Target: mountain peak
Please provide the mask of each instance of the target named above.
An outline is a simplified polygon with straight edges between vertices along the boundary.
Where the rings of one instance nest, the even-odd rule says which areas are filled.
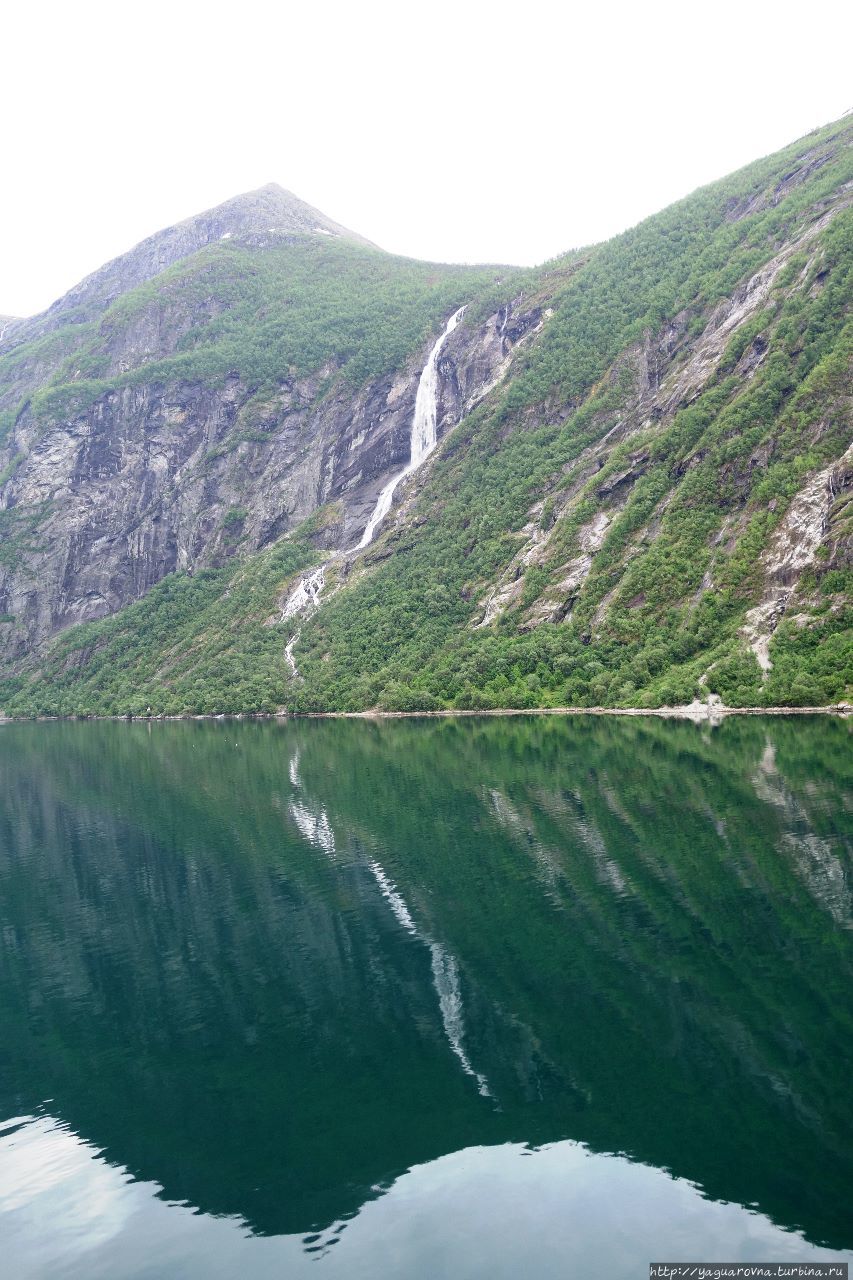
[[[28,320],[10,322],[5,328],[0,317],[0,342],[5,332],[11,346],[31,339],[68,322],[73,312],[74,321],[91,318],[111,304],[117,297],[152,278],[175,263],[214,243],[248,238],[257,246],[259,236],[266,245],[269,237],[299,235],[332,237],[376,249],[372,242],[336,222],[277,183],[272,182],[255,190],[243,193],[155,233],[85,278],[43,313]]]
[[[290,234],[325,234],[375,248],[372,242],[333,220],[277,183],[272,182],[253,190],[239,194],[220,204],[177,225],[182,228],[201,225],[215,229],[221,228],[218,239],[228,235],[253,234],[272,232]]]

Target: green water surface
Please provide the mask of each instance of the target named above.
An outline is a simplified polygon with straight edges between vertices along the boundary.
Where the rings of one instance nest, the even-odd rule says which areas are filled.
[[[826,717],[741,718],[714,729],[647,719],[511,718],[441,720],[2,725],[0,729],[0,1245],[9,1274],[18,1277],[140,1278],[393,1277],[646,1277],[650,1260],[778,1260],[849,1257],[853,1241],[853,932],[853,739],[850,722]]]

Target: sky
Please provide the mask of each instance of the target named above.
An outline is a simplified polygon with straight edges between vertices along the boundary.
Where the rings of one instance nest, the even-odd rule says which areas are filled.
[[[533,263],[617,233],[689,192],[853,109],[853,5],[815,0],[806,5],[764,0],[597,3],[484,0],[286,2],[139,0],[29,0],[4,11],[1,91],[3,188],[0,197],[0,314],[27,315],[41,310],[89,272],[165,225],[273,181],[392,252],[433,260]]]

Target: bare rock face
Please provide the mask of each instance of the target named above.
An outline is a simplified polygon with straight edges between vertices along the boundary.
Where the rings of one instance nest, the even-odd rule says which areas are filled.
[[[376,248],[273,183],[159,232],[88,277],[41,315],[27,320],[0,317],[0,355],[5,355],[0,411],[15,419],[0,445],[0,640],[8,657],[17,659],[66,626],[103,617],[139,598],[170,572],[199,570],[260,549],[291,531],[320,507],[335,505],[323,534],[337,549],[357,544],[383,484],[407,464],[418,379],[434,338],[402,367],[355,388],[333,358],[309,376],[283,376],[273,391],[261,395],[235,372],[218,385],[205,380],[121,383],[122,374],[180,351],[187,336],[213,322],[230,306],[227,298],[201,289],[165,306],[159,294],[133,308],[117,323],[101,323],[102,315],[117,298],[209,245],[224,241],[261,251],[298,238],[329,237]],[[442,357],[437,433],[440,440],[507,369],[513,341],[507,334],[509,306],[480,326],[460,326]],[[83,408],[54,411],[47,422],[32,405],[31,395],[58,373],[70,384],[86,376],[84,359],[76,369],[75,355],[93,320],[98,324],[99,377],[115,384]],[[518,338],[534,323],[521,319]]]
[[[290,531],[319,508],[334,502],[341,508],[331,535],[337,548],[357,544],[383,483],[408,462],[417,382],[431,343],[403,368],[354,390],[329,366],[308,377],[289,380],[262,404],[236,375],[217,388],[187,381],[164,387],[141,385],[108,392],[86,409],[45,431],[27,410],[19,417],[2,457],[20,461],[0,493],[0,509],[18,553],[0,560],[0,614],[14,615],[17,625],[5,641],[10,658],[24,654],[64,627],[110,614],[141,596],[168,573],[218,565],[232,555],[256,551]],[[506,371],[512,349],[497,314],[480,326],[457,328],[441,359],[438,435],[441,439]],[[160,341],[162,334],[136,334],[134,341]],[[319,395],[331,379],[335,390]]]
[[[522,313],[517,322],[515,339],[510,339],[506,333],[508,317],[512,314],[513,304],[508,303],[473,334],[465,325],[456,329],[450,336],[442,351],[438,366],[440,382],[437,412],[437,428],[439,437],[461,416],[468,413],[507,373],[513,349],[521,339],[541,325],[541,313]]]
[[[318,550],[334,553],[336,579],[357,588],[355,566],[406,551],[428,521],[431,450],[504,379],[517,372],[516,351],[554,320],[556,357],[543,333],[547,361],[583,347],[568,321],[583,292],[562,291],[577,262],[538,279],[527,300],[504,298],[493,316],[474,319],[495,278],[429,293],[438,278],[430,267],[422,295],[434,329],[419,349],[402,358],[421,329],[398,323],[398,303],[410,287],[381,253],[338,246],[331,254],[306,237],[361,239],[278,187],[264,187],[155,235],[88,278],[38,318],[0,321],[0,643],[19,671],[49,638],[75,623],[103,618],[138,600],[167,574],[212,568],[270,546],[322,509],[312,535]],[[731,285],[680,299],[677,314],[639,313],[581,398],[552,381],[540,404],[526,402],[486,423],[486,448],[514,447],[512,433],[535,429],[537,441],[571,433],[577,412],[583,434],[548,476],[539,475],[507,530],[506,557],[491,579],[461,584],[460,599],[472,601],[472,630],[504,621],[518,633],[567,620],[593,648],[615,618],[655,603],[642,580],[642,558],[669,529],[669,511],[684,477],[704,484],[715,541],[698,546],[695,579],[685,572],[684,616],[708,593],[744,531],[759,478],[774,460],[771,430],[724,454],[712,476],[700,418],[731,387],[762,389],[779,349],[780,316],[793,292],[809,289],[804,305],[820,295],[834,223],[853,198],[848,182],[774,235]],[[761,580],[743,607],[741,638],[767,670],[771,635],[783,617],[796,620],[807,584],[850,561],[848,494],[853,482],[847,436],[831,460],[850,394],[844,389],[825,393],[802,451],[821,444],[821,470],[806,479],[755,561]],[[116,298],[219,240],[244,246],[225,288],[208,287],[207,264],[229,252],[203,254],[191,289],[177,272],[102,315]],[[416,454],[424,466],[408,472],[419,378],[428,362],[430,451]],[[733,220],[780,200],[812,173],[805,161],[770,188],[722,212]],[[359,307],[328,312],[317,305],[315,258],[335,281],[344,259],[356,261],[338,296]],[[310,249],[308,286],[264,273],[263,250],[285,244],[287,261]],[[360,270],[363,259],[380,259],[383,314],[374,317]],[[667,471],[648,513],[622,536],[621,512],[656,486],[664,465]],[[368,552],[359,545],[376,509],[397,529]],[[269,337],[279,326],[305,340],[303,359]],[[460,466],[478,424],[453,436]],[[244,332],[256,339],[262,358],[239,359]],[[384,358],[353,361],[352,350],[378,343]],[[356,386],[353,369],[386,368],[397,366]],[[250,276],[258,261],[264,289],[237,290]],[[208,360],[201,337],[209,326],[220,355]],[[456,324],[462,287],[471,289],[467,314]],[[324,342],[316,344],[309,325],[319,317]]]
[[[762,566],[765,588],[761,601],[747,613],[742,633],[764,673],[771,669],[769,650],[771,636],[788,609],[803,571],[815,564],[818,550],[826,541],[830,511],[837,494],[849,488],[853,480],[853,444],[836,462],[814,475],[792,502],[762,557]],[[851,552],[846,543],[846,555]]]

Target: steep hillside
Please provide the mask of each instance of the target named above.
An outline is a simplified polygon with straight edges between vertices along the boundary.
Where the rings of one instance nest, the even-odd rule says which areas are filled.
[[[8,655],[21,656],[69,624],[111,615],[173,571],[195,571],[265,547],[330,501],[341,500],[340,521],[346,536],[362,528],[386,471],[405,456],[423,345],[446,314],[493,282],[496,270],[444,267],[398,259],[326,228],[334,225],[309,209],[312,232],[289,229],[290,198],[264,189],[156,237],[158,253],[186,248],[190,254],[143,284],[135,283],[153,259],[149,241],[69,294],[103,294],[103,286],[128,285],[117,299],[88,306],[84,319],[63,299],[44,316],[14,329],[0,351],[0,520],[0,614],[14,619],[5,638]],[[225,224],[236,228],[197,253],[194,244]],[[256,229],[275,216],[273,201],[284,229]]]
[[[4,461],[0,609],[5,609],[9,676],[0,703],[8,713],[190,711],[603,705],[654,706],[717,694],[733,705],[813,705],[850,697],[853,668],[850,633],[853,325],[853,121],[848,117],[672,207],[614,240],[526,273],[428,267],[331,237],[290,235],[285,245],[228,243],[205,250],[123,297],[83,330],[72,359],[59,364],[35,339],[0,361],[0,380],[16,399]],[[329,560],[323,600],[297,619],[283,617],[299,568],[356,545],[381,487],[405,461],[419,369],[443,321],[465,302],[465,316],[440,353],[436,400],[438,450],[399,489],[374,544]]]
[[[17,321],[15,329],[8,329],[7,338],[17,346],[61,327],[83,323],[98,316],[106,306],[131,289],[152,279],[169,267],[211,244],[238,238],[250,238],[270,244],[284,236],[317,234],[372,247],[369,241],[327,218],[324,214],[274,183],[257,190],[237,196],[218,206],[158,232],[88,276],[39,316]]]

